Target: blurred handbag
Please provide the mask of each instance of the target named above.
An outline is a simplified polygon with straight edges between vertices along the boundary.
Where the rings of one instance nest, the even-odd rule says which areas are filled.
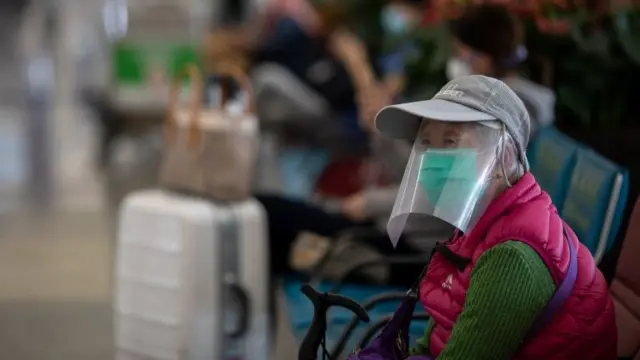
[[[337,239],[331,239],[305,232],[301,233],[294,244],[290,257],[290,265],[294,270],[311,276],[313,282],[324,280],[334,282],[343,281],[349,270],[356,266],[385,258],[378,250],[367,244],[368,239],[380,235],[376,228],[354,228],[341,234]],[[351,275],[357,281],[376,284],[386,284],[389,278],[389,266],[381,264],[382,265],[359,270]]]
[[[257,119],[253,112],[249,79],[240,68],[227,64],[216,69],[215,74],[220,77],[233,78],[243,91],[244,103],[239,107],[230,100],[229,92],[222,83],[219,105],[203,107],[205,88],[202,74],[196,65],[189,65],[179,74],[171,89],[165,124],[165,142],[164,155],[160,173],[160,184],[167,188],[201,194],[225,201],[232,201],[245,199],[251,196],[252,180],[259,143],[259,132]],[[190,92],[187,107],[177,104],[182,80],[186,75],[190,82]]]
[[[390,183],[383,171],[381,164],[374,157],[350,157],[333,162],[325,167],[316,184],[316,195],[322,198],[329,199],[343,199],[363,191],[370,186],[381,187],[389,185]],[[349,177],[344,175],[349,173]]]

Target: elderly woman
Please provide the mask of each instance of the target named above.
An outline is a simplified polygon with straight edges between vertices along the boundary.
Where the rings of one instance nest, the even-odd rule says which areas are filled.
[[[531,125],[525,105],[505,83],[494,78],[474,75],[459,77],[449,83],[430,100],[389,106],[377,114],[376,127],[381,133],[393,138],[413,140],[413,147],[387,229],[392,242],[396,242],[405,228],[417,224],[446,223],[457,230],[449,242],[437,248],[420,283],[419,298],[432,320],[424,336],[413,350],[414,354],[439,359],[616,359],[617,334],[613,307],[605,280],[597,268],[592,257],[569,226],[562,220],[547,194],[542,190],[529,170],[526,151]]]

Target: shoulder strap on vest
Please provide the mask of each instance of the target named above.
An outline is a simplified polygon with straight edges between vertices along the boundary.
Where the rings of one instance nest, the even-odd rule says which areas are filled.
[[[427,272],[429,265],[431,259],[433,255],[437,250],[438,246],[436,245],[429,254],[429,257],[426,264],[423,268],[419,276],[417,277],[407,293],[407,295],[417,295],[422,278],[423,279]]]
[[[566,229],[563,224],[564,235],[569,246],[570,257],[568,269],[564,278],[547,304],[544,310],[532,327],[531,332],[536,333],[549,323],[553,316],[562,306],[569,296],[574,286],[577,276],[577,250],[573,244]]]

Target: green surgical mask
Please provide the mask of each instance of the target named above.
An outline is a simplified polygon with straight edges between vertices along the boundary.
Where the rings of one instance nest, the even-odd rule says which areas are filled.
[[[432,150],[428,150],[422,153],[420,171],[418,177],[418,181],[432,205],[440,207],[449,204],[459,206],[471,200],[481,193],[475,191],[479,180],[477,164],[477,150],[460,148],[462,149]]]

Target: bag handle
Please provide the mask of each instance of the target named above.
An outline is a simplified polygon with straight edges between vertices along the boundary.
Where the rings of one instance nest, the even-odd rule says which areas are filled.
[[[167,141],[171,141],[175,140],[177,126],[175,117],[175,113],[178,101],[181,86],[181,80],[186,77],[190,80],[190,99],[189,144],[194,146],[198,137],[198,116],[202,107],[202,99],[204,87],[202,74],[199,68],[194,64],[188,64],[178,72],[171,87],[167,104],[167,112],[165,120],[165,137]]]
[[[170,91],[167,108],[167,113],[165,123],[165,136],[168,142],[174,140],[177,128],[175,114],[179,96],[181,80],[186,76],[190,81],[190,97],[189,146],[195,146],[199,137],[200,127],[198,121],[203,105],[204,82],[202,73],[196,64],[188,64],[177,74]],[[247,97],[244,109],[245,114],[253,112],[254,109],[252,91],[249,78],[246,74],[240,67],[227,63],[222,64],[217,64],[212,70],[213,75],[224,76],[229,77],[237,82]],[[222,85],[222,96],[220,109],[224,109],[231,97],[229,87]]]

